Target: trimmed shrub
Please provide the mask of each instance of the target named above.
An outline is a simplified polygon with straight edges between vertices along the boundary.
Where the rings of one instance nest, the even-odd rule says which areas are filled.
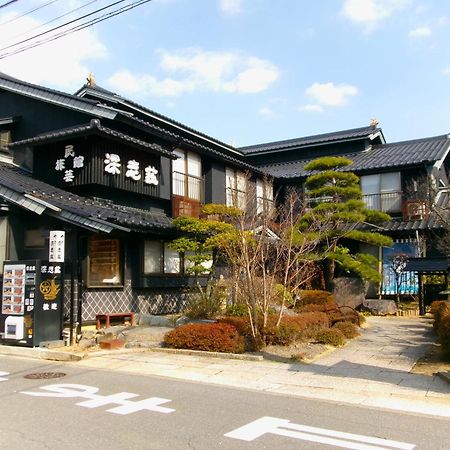
[[[309,312],[300,314],[297,316],[284,316],[281,321],[280,326],[276,328],[276,317],[269,318],[269,322],[267,328],[263,332],[267,344],[280,345],[288,345],[297,340],[299,340],[314,336],[317,331],[329,327],[329,322],[326,314],[319,312]]]
[[[241,336],[251,335],[252,334],[250,322],[248,317],[244,316],[226,316],[218,319],[218,323],[224,323],[229,324],[235,327],[238,332]]]
[[[431,310],[434,316],[434,320],[433,327],[438,337],[441,344],[442,351],[445,356],[450,358],[450,303],[443,301],[434,301],[431,306]]]
[[[293,316],[283,316],[279,327],[276,327],[277,316],[273,315],[269,316],[266,328],[259,330],[267,345],[288,345],[297,340],[314,336],[318,330],[329,327],[329,321],[326,314],[319,312],[308,312]],[[255,350],[255,345],[252,341],[252,335],[250,323],[248,317],[223,317],[219,319],[219,323],[224,323],[233,325],[237,330],[246,340],[246,348],[250,350]]]
[[[450,358],[450,314],[444,317],[441,321],[439,328],[439,339],[440,341],[443,354],[447,357]]]
[[[360,317],[359,313],[351,308],[347,307],[342,307],[336,310],[328,312],[328,316],[331,324],[333,325],[339,322],[350,322],[354,324],[359,326],[361,322],[360,321]]]
[[[210,324],[189,324],[176,328],[165,335],[164,340],[165,345],[174,348],[221,352],[228,353],[242,353],[244,350],[244,340],[233,325],[225,323],[214,323]]]
[[[335,346],[336,347],[345,345],[345,338],[342,332],[338,329],[334,328],[322,330],[316,334],[315,338],[317,342],[329,345]]]
[[[433,306],[433,310],[434,320],[433,327],[437,335],[438,333],[439,336],[439,331],[441,324],[442,320],[447,316],[450,315],[450,303],[443,301],[441,302],[433,302],[434,308]]]
[[[331,305],[329,304],[335,305],[335,301],[331,293],[327,291],[321,290],[300,290],[300,298],[299,302],[301,306],[312,304],[317,305]]]
[[[430,313],[434,315],[436,314],[436,313],[439,309],[441,305],[444,305],[448,302],[441,300],[437,301],[433,301],[430,306]]]
[[[360,335],[360,334],[357,327],[354,323],[346,321],[342,322],[339,322],[335,324],[332,328],[333,329],[337,329],[341,331],[345,338],[350,339],[352,339]]]

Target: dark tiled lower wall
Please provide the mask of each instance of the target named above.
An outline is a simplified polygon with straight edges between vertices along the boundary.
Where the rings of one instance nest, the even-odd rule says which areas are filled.
[[[83,321],[95,320],[95,316],[100,313],[125,312],[132,311],[137,313],[154,314],[167,314],[178,313],[183,310],[191,294],[183,292],[181,289],[166,289],[162,288],[152,289],[132,289],[131,283],[128,282],[123,289],[109,289],[105,290],[99,289],[83,290],[82,297],[82,315]],[[70,304],[70,283],[66,282],[65,286],[64,305],[64,314],[69,318]],[[76,318],[76,304],[74,310]]]

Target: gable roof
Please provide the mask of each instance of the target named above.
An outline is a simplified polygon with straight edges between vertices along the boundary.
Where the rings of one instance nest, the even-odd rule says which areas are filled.
[[[44,213],[60,220],[91,230],[109,233],[115,230],[122,231],[144,231],[170,228],[172,220],[164,214],[116,204],[109,200],[97,199],[92,199],[74,194],[36,179],[23,170],[10,164],[0,163],[0,198],[27,210],[40,214]]]
[[[282,151],[298,147],[302,147],[313,146],[321,144],[328,144],[365,138],[372,139],[377,135],[381,136],[382,142],[385,142],[380,128],[373,128],[370,126],[364,127],[316,135],[309,136],[287,140],[277,141],[237,148],[245,155],[249,155]]]
[[[45,87],[22,81],[0,72],[0,88],[26,96],[67,108],[93,115],[99,117],[110,119],[114,119],[118,113],[104,106],[97,101],[86,99]]]
[[[84,85],[75,94],[73,94],[82,98],[90,98],[113,103],[117,109],[122,108],[118,105],[121,105],[132,109],[148,118],[151,118],[175,128],[178,131],[185,132],[195,137],[199,137],[203,140],[209,141],[211,143],[217,145],[225,150],[241,156],[240,151],[232,146],[206,134],[192,128],[184,124],[159,113],[120,95],[97,85],[92,86]]]
[[[375,169],[384,169],[408,166],[416,166],[422,164],[431,164],[445,157],[450,148],[450,139],[448,135],[443,135],[434,137],[425,138],[388,144],[375,145],[364,151],[339,155],[350,159],[354,162],[349,166],[339,169],[343,171],[365,171]],[[305,164],[316,158],[311,158],[292,162],[270,164],[261,166],[261,168],[274,177],[287,179],[296,178],[303,178],[313,173],[304,169]]]
[[[70,137],[75,137],[90,134],[97,134],[109,137],[127,144],[135,146],[145,150],[149,150],[153,152],[167,157],[171,159],[178,159],[174,154],[157,144],[147,142],[117,131],[107,127],[102,126],[98,119],[93,119],[87,124],[81,125],[52,131],[35,136],[31,138],[13,142],[7,147],[11,148],[34,144],[39,144],[61,140]]]

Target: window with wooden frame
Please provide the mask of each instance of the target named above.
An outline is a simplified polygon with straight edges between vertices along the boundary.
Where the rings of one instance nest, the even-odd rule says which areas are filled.
[[[241,171],[234,169],[230,168],[226,168],[226,206],[234,206],[244,210],[246,209],[247,199],[247,177],[245,173]]]
[[[274,211],[273,193],[273,186],[272,182],[267,180],[257,179],[256,182],[256,201],[257,213],[260,214],[267,213],[265,214],[270,214]]]
[[[92,288],[119,287],[123,287],[123,266],[121,254],[121,244],[119,239],[115,239],[91,236],[88,241],[87,287]]]
[[[177,149],[173,152],[178,158],[172,162],[172,179],[173,195],[184,197],[202,203],[203,201],[203,185],[201,156],[193,152]]]

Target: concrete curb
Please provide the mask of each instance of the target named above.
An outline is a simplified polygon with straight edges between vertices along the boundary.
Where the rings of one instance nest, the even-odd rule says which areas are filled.
[[[150,348],[146,349],[147,351],[174,354],[188,355],[206,357],[211,357],[225,359],[243,360],[252,361],[264,361],[264,356],[260,355],[237,354],[229,353],[211,352],[195,350],[175,349],[169,348],[160,347],[156,348]]]
[[[45,348],[37,348],[14,346],[10,346],[0,345],[0,355],[23,357],[35,359],[42,359],[56,361],[78,361],[82,360],[85,356],[85,354],[79,354],[71,352],[66,352],[54,350],[50,350]]]
[[[436,375],[443,380],[450,384],[450,371],[446,371],[448,372],[437,372]]]

